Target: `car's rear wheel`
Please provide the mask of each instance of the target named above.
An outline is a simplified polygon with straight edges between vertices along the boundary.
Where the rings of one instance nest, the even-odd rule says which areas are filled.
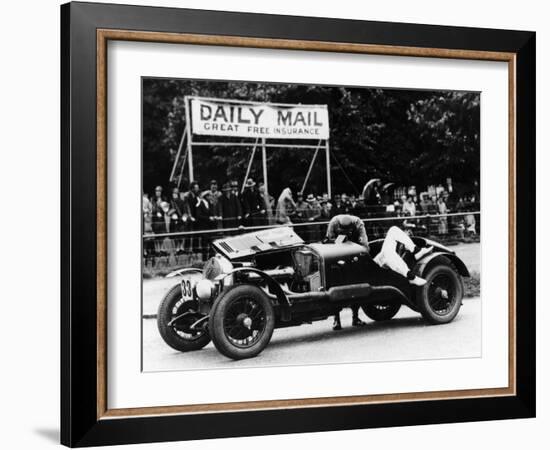
[[[464,287],[462,279],[455,268],[451,263],[447,264],[442,263],[436,265],[427,271],[424,277],[427,282],[424,286],[418,288],[417,293],[418,306],[421,313],[425,320],[432,324],[443,324],[452,321],[458,313],[462,303]]]
[[[210,341],[210,336],[204,326],[207,324],[206,316],[198,312],[198,303],[195,301],[187,301],[182,298],[181,285],[177,284],[164,297],[159,307],[157,315],[157,324],[160,335],[167,344],[174,349],[183,352],[198,350],[206,346]]]
[[[268,345],[274,329],[275,321],[275,315],[273,306],[270,300],[259,287],[248,285],[239,285],[229,290],[216,301],[211,311],[209,322],[209,329],[212,340],[217,349],[225,356],[237,360],[256,356]]]
[[[392,319],[397,313],[400,310],[401,304],[396,302],[383,302],[385,303],[369,304],[362,307],[364,313],[371,319],[375,321],[386,321]]]

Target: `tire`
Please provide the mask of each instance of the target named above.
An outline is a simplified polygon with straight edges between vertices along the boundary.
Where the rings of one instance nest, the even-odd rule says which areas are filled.
[[[183,301],[181,294],[181,286],[178,284],[168,291],[158,308],[157,319],[157,324],[159,332],[164,341],[172,348],[181,352],[186,352],[199,350],[206,346],[210,341],[210,337],[208,331],[204,329],[198,330],[190,330],[188,327],[193,323],[205,316],[197,312],[198,306],[197,301]],[[169,324],[172,319],[185,312],[191,312],[188,317],[182,318],[170,325]]]
[[[462,304],[464,288],[462,279],[454,266],[449,262],[448,264],[442,263],[436,265],[427,271],[424,277],[428,283],[417,290],[417,299],[419,310],[426,321],[432,324],[443,324],[451,322],[457,315]]]
[[[365,314],[371,319],[375,321],[386,321],[392,319],[397,313],[400,310],[401,304],[396,302],[386,302],[388,303],[370,304],[361,307]]]
[[[275,315],[273,306],[270,300],[259,287],[248,285],[238,285],[225,293],[214,303],[209,320],[209,330],[213,343],[220,353],[229,358],[236,360],[255,357],[267,346],[272,336],[275,324]]]

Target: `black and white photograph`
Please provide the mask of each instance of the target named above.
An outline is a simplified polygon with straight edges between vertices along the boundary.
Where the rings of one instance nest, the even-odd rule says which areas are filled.
[[[142,77],[142,181],[142,199],[142,371],[147,372],[471,358],[480,358],[482,349],[480,247],[481,206],[480,145],[481,92],[282,83]]]
[[[131,449],[244,450],[375,448],[462,450],[487,447],[504,450],[544,448],[550,424],[549,353],[550,328],[543,323],[550,312],[545,279],[550,266],[549,212],[550,168],[549,108],[548,17],[543,2],[493,3],[467,0],[451,7],[439,1],[339,2],[224,0],[82,0],[7,2],[2,15],[2,184],[4,195],[2,296],[5,313],[1,329],[4,424],[0,444],[5,450],[125,446]]]

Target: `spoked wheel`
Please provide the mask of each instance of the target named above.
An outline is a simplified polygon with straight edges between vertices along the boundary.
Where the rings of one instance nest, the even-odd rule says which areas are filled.
[[[422,315],[427,321],[433,324],[441,324],[450,322],[455,318],[462,304],[463,292],[463,283],[460,276],[452,265],[441,264],[434,266],[426,275],[427,284],[419,289],[419,308]]]
[[[274,329],[275,319],[273,306],[262,290],[255,286],[245,285],[240,285],[228,291],[216,302],[211,312],[209,323],[209,327],[212,339],[217,349],[226,356],[233,359],[240,359],[253,357],[260,353],[269,343]]]
[[[198,312],[198,302],[191,300],[182,299],[181,286],[178,284],[167,293],[160,305],[157,316],[157,325],[162,338],[169,346],[179,351],[184,352],[202,349],[205,346],[210,342],[210,336],[206,329],[208,317]]]
[[[396,302],[383,302],[385,303],[369,304],[362,307],[365,314],[371,319],[375,321],[384,321],[392,319],[397,313],[400,310],[401,304]]]

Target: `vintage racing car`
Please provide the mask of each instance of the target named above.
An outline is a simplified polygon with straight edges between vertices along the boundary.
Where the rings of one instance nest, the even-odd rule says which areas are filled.
[[[370,255],[365,248],[340,236],[335,242],[306,244],[290,227],[279,227],[217,240],[212,244],[216,254],[206,262],[203,269],[190,268],[178,270],[170,275],[179,278],[179,282],[166,294],[159,307],[157,318],[160,335],[171,348],[184,352],[202,349],[212,340],[216,348],[225,356],[235,359],[249,358],[258,355],[268,344],[275,328],[294,326],[326,319],[346,306],[359,305],[368,317],[377,321],[389,320],[396,315],[402,304],[419,313],[431,324],[443,324],[453,321],[461,306],[464,291],[462,277],[470,276],[467,267],[451,250],[442,245],[424,238],[411,237],[418,246],[431,245],[434,251],[417,261],[404,250],[399,249],[412,270],[428,281],[422,288],[412,286],[406,278],[388,269],[379,267],[372,259],[380,250],[383,240],[370,241]]]

